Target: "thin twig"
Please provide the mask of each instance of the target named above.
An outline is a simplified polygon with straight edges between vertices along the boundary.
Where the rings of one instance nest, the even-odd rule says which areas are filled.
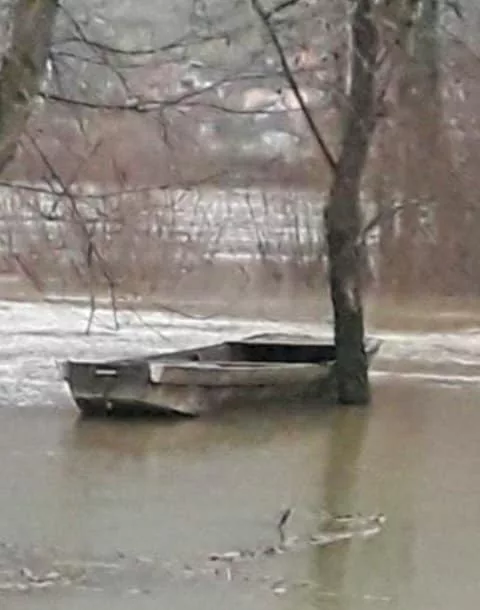
[[[277,529],[279,533],[280,539],[280,544],[283,546],[286,540],[285,529],[293,513],[293,509],[290,507],[283,511],[277,524]]]
[[[263,7],[259,0],[251,0],[253,8],[264,25],[277,52],[283,72],[287,81],[291,88],[314,138],[322,152],[332,173],[335,173],[337,164],[335,159],[318,128],[309,109],[306,104],[292,71],[289,65],[283,48],[280,42],[276,32],[270,21],[268,13]]]

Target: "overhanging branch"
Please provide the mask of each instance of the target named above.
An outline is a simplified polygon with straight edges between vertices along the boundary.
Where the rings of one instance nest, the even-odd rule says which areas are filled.
[[[289,84],[312,134],[320,149],[332,173],[336,171],[337,164],[335,159],[318,128],[309,109],[306,104],[297,82],[289,65],[283,48],[280,42],[276,32],[272,25],[269,17],[271,13],[266,11],[261,4],[259,0],[251,0],[253,9],[263,24],[268,33],[278,55],[284,76]]]

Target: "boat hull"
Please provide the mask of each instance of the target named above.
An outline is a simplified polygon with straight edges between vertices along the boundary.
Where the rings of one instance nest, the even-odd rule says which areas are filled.
[[[334,397],[334,361],[332,346],[319,343],[318,339],[289,337],[274,341],[275,336],[262,335],[260,340],[252,338],[241,341],[229,342],[145,358],[104,362],[85,362],[67,361],[63,366],[63,378],[67,381],[73,398],[78,407],[85,415],[132,414],[157,414],[195,416],[225,408],[248,407],[258,408],[271,402],[284,403],[299,400],[331,401]],[[369,349],[369,356],[375,350]]]

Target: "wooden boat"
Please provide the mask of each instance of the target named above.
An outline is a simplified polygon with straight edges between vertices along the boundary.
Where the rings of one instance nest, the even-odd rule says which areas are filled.
[[[334,387],[335,346],[309,335],[260,334],[236,340],[140,358],[98,362],[69,360],[62,365],[63,376],[79,409],[86,415],[104,415],[110,413],[166,413],[188,415],[199,415],[225,406],[257,404],[271,401],[282,402],[298,399],[326,400],[331,397]],[[366,351],[370,361],[379,348],[379,340],[367,340]]]

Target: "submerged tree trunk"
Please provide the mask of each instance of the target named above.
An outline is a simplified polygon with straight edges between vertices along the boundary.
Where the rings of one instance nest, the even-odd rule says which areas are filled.
[[[370,400],[367,358],[364,345],[364,322],[362,298],[362,285],[363,245],[361,237],[362,217],[360,206],[361,179],[368,156],[370,143],[375,125],[375,66],[378,44],[377,30],[372,15],[373,0],[358,0],[353,14],[352,29],[352,62],[351,85],[340,156],[336,164],[328,203],[325,213],[326,234],[329,253],[329,277],[332,303],[334,311],[338,400],[344,404],[367,404]]]
[[[14,155],[18,141],[23,132],[32,109],[33,101],[39,90],[44,73],[50,47],[53,26],[59,6],[59,0],[16,0],[11,11],[11,39],[0,68],[0,174]]]

